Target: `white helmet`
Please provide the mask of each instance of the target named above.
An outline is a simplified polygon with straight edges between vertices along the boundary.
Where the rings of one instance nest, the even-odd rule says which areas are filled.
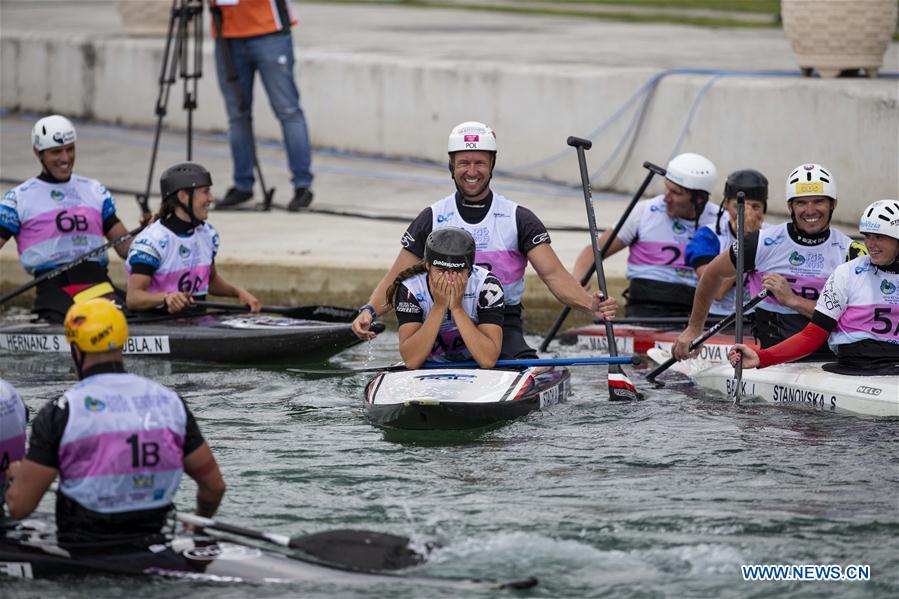
[[[837,200],[837,188],[834,178],[827,169],[818,164],[805,164],[799,166],[791,172],[787,179],[785,197],[788,202],[793,198],[813,196],[824,196],[834,200]]]
[[[673,158],[668,164],[666,170],[666,178],[687,190],[701,190],[710,194],[714,192],[717,175],[717,169],[711,161],[703,156],[693,153],[683,153]]]
[[[462,151],[484,151],[497,152],[496,136],[493,130],[485,124],[479,122],[469,121],[458,125],[450,132],[448,143],[448,153],[452,153]]]
[[[868,233],[880,234],[894,238],[899,239],[899,201],[889,199],[885,199],[874,202],[863,211],[859,226],[859,232],[863,234]]]
[[[76,142],[76,134],[74,126],[68,119],[60,115],[52,115],[40,119],[34,126],[32,133],[33,147],[40,152],[47,149],[58,147],[70,144]]]

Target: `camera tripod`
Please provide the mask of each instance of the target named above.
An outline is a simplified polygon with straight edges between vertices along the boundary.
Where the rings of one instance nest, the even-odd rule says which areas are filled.
[[[180,79],[183,83],[183,108],[187,116],[186,141],[186,160],[191,162],[193,147],[193,112],[197,107],[197,92],[199,80],[202,76],[203,0],[173,0],[162,63],[158,82],[159,90],[155,106],[155,112],[157,119],[151,156],[144,193],[138,194],[137,199],[145,214],[150,212],[148,201],[151,191],[163,122],[167,114],[171,88]],[[239,106],[242,117],[250,128],[250,112],[246,100],[241,91],[231,49],[228,41],[220,36],[222,20],[220,8],[213,6],[211,10],[215,29],[217,34],[215,43],[220,45],[227,75],[228,84],[232,86],[239,100]],[[254,140],[251,151],[254,167],[263,191],[263,203],[261,209],[265,211],[270,210],[275,189],[266,186],[257,154]]]

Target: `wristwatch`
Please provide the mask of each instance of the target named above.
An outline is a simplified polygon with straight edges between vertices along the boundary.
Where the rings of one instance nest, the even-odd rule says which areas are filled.
[[[377,319],[377,313],[374,307],[370,304],[365,304],[358,309],[357,315],[362,313],[362,312],[367,310],[371,314],[372,320]]]

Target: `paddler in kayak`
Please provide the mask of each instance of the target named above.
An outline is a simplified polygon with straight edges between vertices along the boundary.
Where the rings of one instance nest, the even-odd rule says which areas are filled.
[[[718,170],[708,158],[694,153],[684,153],[673,158],[666,166],[665,193],[656,197],[638,202],[604,256],[608,257],[628,247],[629,251],[626,275],[629,280],[627,295],[626,316],[631,317],[688,316],[697,282],[696,272],[684,262],[684,252],[698,228],[705,225],[714,226],[717,212],[708,199],[714,191]],[[575,276],[581,278],[593,262],[592,246],[587,245],[578,257],[574,269]],[[603,247],[612,232],[607,229],[599,238],[599,247]]]
[[[41,173],[5,193],[0,204],[0,249],[10,238],[15,237],[21,263],[28,274],[38,277],[78,258],[90,251],[127,234],[127,230],[117,216],[115,202],[111,194],[100,182],[74,173],[76,132],[72,123],[61,115],[52,115],[39,119],[32,130],[33,153],[41,165]],[[41,320],[60,324],[75,298],[79,301],[102,296],[125,298],[124,294],[114,288],[107,271],[108,255],[104,252],[64,272],[38,284],[33,310]],[[113,247],[124,260],[132,241],[128,240]],[[141,218],[141,225],[150,221],[150,213]]]
[[[503,286],[495,275],[483,267],[475,265],[476,244],[474,238],[462,228],[445,227],[433,231],[427,236],[424,260],[400,273],[388,289],[399,324],[399,350],[407,368],[415,369],[427,361],[475,360],[481,368],[492,368],[500,354],[503,343],[504,295]]]
[[[810,321],[803,330],[777,345],[757,352],[742,344],[735,345],[728,355],[733,366],[742,358],[744,368],[760,368],[799,359],[813,352],[826,340],[837,356],[837,363],[824,364],[824,370],[844,374],[899,375],[899,203],[895,200],[880,200],[868,206],[863,212],[859,225],[868,253],[836,267],[825,283]]]
[[[787,177],[785,195],[791,218],[789,222],[750,233],[744,240],[744,271],[748,274],[750,295],[756,295],[764,288],[770,292],[754,311],[753,332],[762,348],[770,347],[800,331],[808,324],[825,281],[837,266],[856,256],[860,248],[847,235],[831,227],[832,215],[838,204],[836,180],[830,170],[817,164],[804,164],[793,170]],[[689,344],[700,335],[714,298],[723,283],[736,275],[736,247],[731,247],[729,251],[721,253],[709,263],[697,288],[688,326],[675,342],[672,353],[678,360],[689,356]],[[824,344],[811,359],[826,360],[835,357]]]
[[[219,237],[212,225],[206,222],[214,198],[211,189],[212,181],[210,172],[199,164],[185,162],[174,165],[163,172],[160,181],[162,201],[157,220],[137,236],[128,254],[126,266],[129,272],[127,292],[127,307],[132,311],[162,311],[172,314],[180,312],[191,306],[193,300],[204,300],[207,294],[234,297],[241,303],[250,306],[251,312],[259,312],[260,304],[256,297],[243,288],[228,282],[216,271],[215,260],[219,244]]]
[[[26,459],[12,463],[8,472],[10,483],[6,496],[9,513],[19,520],[32,513],[58,473],[60,480],[56,501],[56,523],[61,538],[70,542],[146,536],[161,532],[184,472],[197,482],[196,514],[209,517],[215,514],[226,488],[215,459],[187,405],[174,391],[140,376],[125,373],[121,351],[128,338],[127,322],[121,311],[109,300],[99,298],[72,305],[65,317],[65,333],[80,382],[42,408],[34,419]]]
[[[7,485],[6,471],[10,464],[23,458],[25,454],[26,441],[27,409],[21,397],[13,386],[0,378],[0,518],[2,518],[5,493]]]
[[[734,171],[727,178],[723,196],[714,226],[701,226],[685,249],[685,263],[694,269],[700,278],[709,263],[723,251],[729,249],[736,238],[737,206],[737,194],[742,191],[745,196],[745,232],[750,233],[764,227],[768,195],[768,180],[761,172],[751,169]],[[735,279],[727,279],[718,291],[710,308],[710,314],[717,316],[727,316],[735,311]]]
[[[524,274],[528,262],[558,300],[570,307],[592,315],[596,319],[613,318],[618,303],[612,298],[604,299],[599,291],[592,296],[585,291],[565,268],[552,248],[547,228],[533,212],[492,191],[490,184],[497,157],[497,140],[494,131],[482,122],[464,122],[452,129],[448,141],[449,170],[457,191],[424,209],[407,228],[401,239],[402,248],[389,271],[379,283],[353,322],[353,332],[362,339],[372,339],[376,334],[370,329],[371,321],[388,310],[393,298],[387,297],[386,290],[400,272],[417,264],[424,256],[426,239],[432,231],[449,226],[464,228],[476,241],[476,264],[494,273],[504,287],[505,299],[502,358],[507,359],[534,358],[538,355],[526,342],[523,335],[521,298],[524,292]]]

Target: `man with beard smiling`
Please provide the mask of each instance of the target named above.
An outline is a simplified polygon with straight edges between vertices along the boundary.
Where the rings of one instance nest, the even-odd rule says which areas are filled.
[[[114,199],[106,188],[98,181],[74,174],[76,132],[72,123],[62,115],[53,115],[39,119],[32,131],[33,151],[42,168],[41,173],[5,193],[0,204],[0,249],[13,236],[16,240],[20,259],[27,273],[37,277],[77,258],[86,253],[126,234],[127,230],[117,216]],[[44,320],[61,323],[75,296],[80,301],[115,293],[107,271],[108,258],[105,252],[37,285],[33,311]],[[130,244],[129,240],[115,246],[115,250],[122,258],[126,257]],[[148,213],[141,222],[149,220]]]
[[[552,248],[546,227],[533,212],[491,191],[490,183],[496,162],[497,145],[494,131],[484,123],[464,121],[453,129],[448,139],[449,169],[457,191],[422,211],[410,225],[401,239],[402,247],[390,270],[377,286],[353,323],[353,330],[361,339],[371,339],[376,335],[369,327],[376,316],[388,310],[390,302],[386,294],[387,289],[404,270],[419,263],[423,259],[426,239],[433,229],[448,227],[462,228],[471,234],[476,244],[475,263],[494,273],[502,284],[505,295],[502,359],[534,358],[537,353],[524,341],[521,318],[525,268],[529,262],[555,297],[564,304],[600,319],[612,319],[617,307],[615,299],[604,299],[598,291],[591,297],[565,268]]]
[[[794,169],[786,180],[786,197],[791,217],[790,222],[747,234],[744,243],[744,270],[749,276],[749,289],[752,296],[767,288],[769,294],[755,309],[754,333],[763,349],[771,347],[804,329],[813,315],[818,298],[826,280],[836,267],[851,258],[850,249],[855,247],[849,237],[830,226],[833,213],[837,205],[837,186],[831,171],[817,164],[805,164]],[[736,274],[736,246],[721,253],[707,267],[698,285],[688,326],[675,342],[672,353],[678,360],[689,357],[689,344],[701,334],[712,301],[723,280]],[[827,360],[835,357],[824,343],[808,359]]]

